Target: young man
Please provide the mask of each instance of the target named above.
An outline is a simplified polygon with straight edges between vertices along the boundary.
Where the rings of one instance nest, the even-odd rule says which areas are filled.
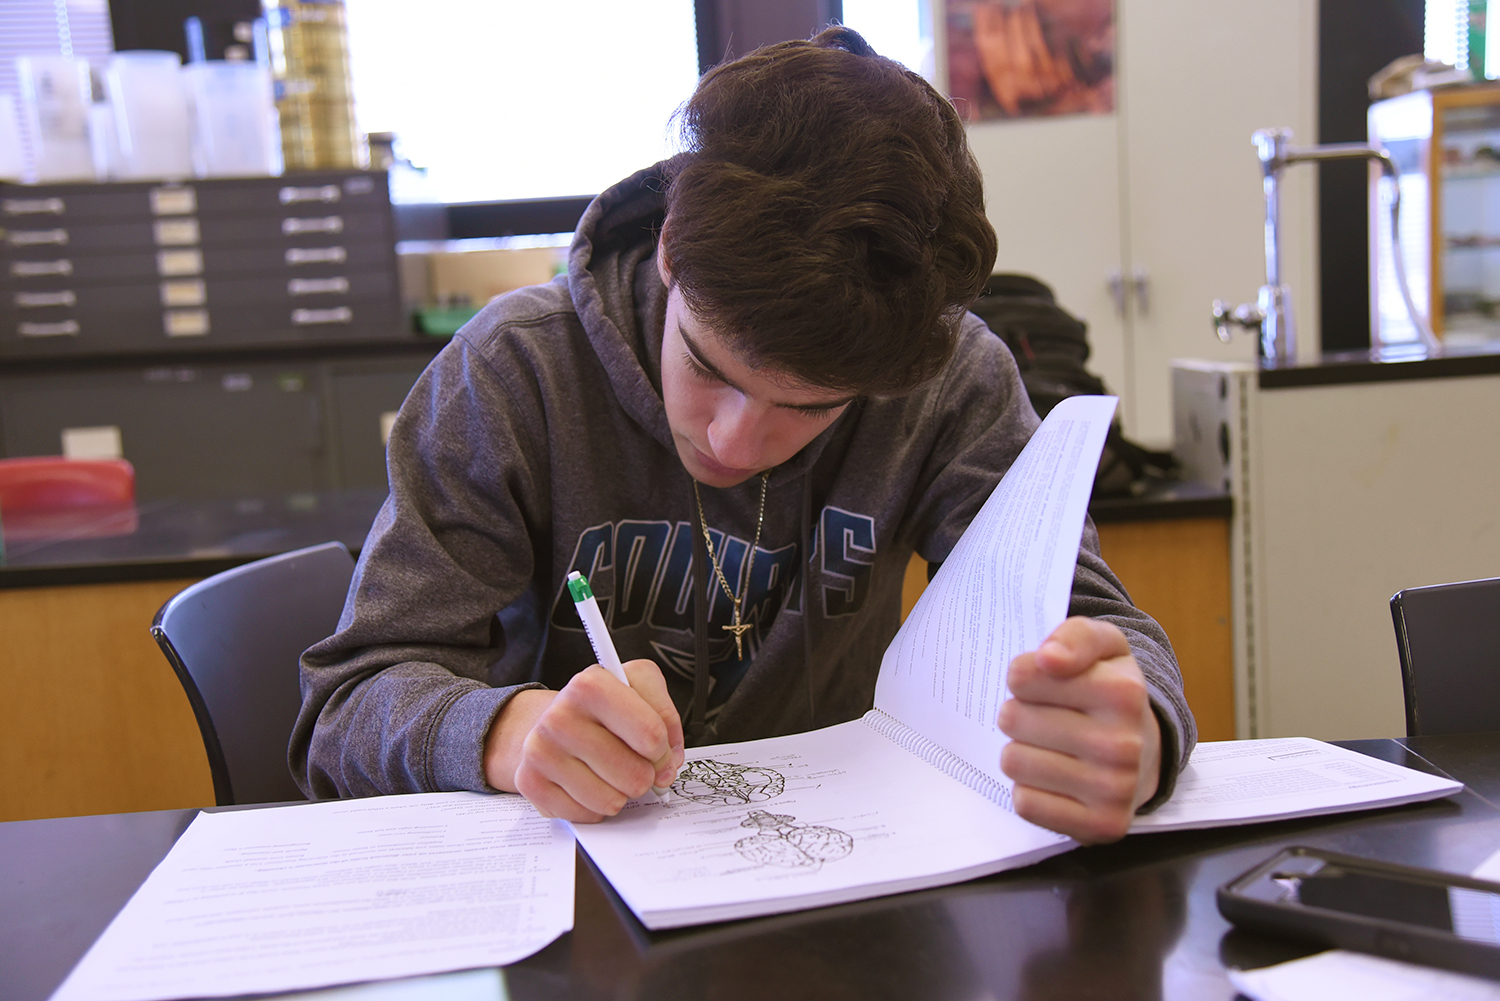
[[[918,76],[874,54],[856,32],[832,27],[810,41],[773,45],[709,72],[682,113],[686,151],[603,192],[581,219],[565,277],[491,302],[436,358],[405,403],[389,438],[390,496],[372,527],[337,634],[306,652],[303,709],[289,749],[294,772],[312,797],[446,789],[519,790],[548,815],[596,821],[676,774],[686,745],[760,738],[845,721],[869,709],[882,652],[897,628],[903,572],[913,551],[940,563],[1038,424],[1006,347],[966,310],[991,272],[997,243],[984,214],[980,176],[955,109]],[[1136,810],[1165,796],[1196,738],[1171,649],[1159,626],[1133,607],[1101,558],[1091,524],[1078,557],[1070,619],[1039,649],[1015,661],[999,725],[1014,738],[1003,756],[1021,815],[1089,842],[1122,836]],[[631,679],[627,688],[597,666],[563,581],[573,569],[588,575]]]

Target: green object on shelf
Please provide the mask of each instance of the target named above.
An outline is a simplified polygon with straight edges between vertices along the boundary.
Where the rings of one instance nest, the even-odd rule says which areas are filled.
[[[479,311],[476,307],[430,307],[419,310],[416,315],[417,328],[422,333],[432,336],[450,337]]]

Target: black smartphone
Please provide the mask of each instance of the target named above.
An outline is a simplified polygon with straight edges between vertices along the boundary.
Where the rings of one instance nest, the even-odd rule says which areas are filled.
[[[1306,847],[1289,847],[1217,889],[1217,909],[1232,923],[1250,930],[1500,979],[1500,884],[1438,871],[1392,864]]]

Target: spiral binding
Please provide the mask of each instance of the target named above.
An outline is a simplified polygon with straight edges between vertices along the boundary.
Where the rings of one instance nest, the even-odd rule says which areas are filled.
[[[1010,812],[1015,813],[1010,788],[893,717],[877,709],[871,709],[862,718],[863,722],[901,747]]]

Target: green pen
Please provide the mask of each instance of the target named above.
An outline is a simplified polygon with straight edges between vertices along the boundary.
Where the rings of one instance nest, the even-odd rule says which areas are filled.
[[[567,579],[567,585],[589,640],[601,666],[625,686],[630,687],[628,679],[586,578],[579,571],[571,571]],[[669,789],[653,786],[652,791],[661,803],[667,804]]]

